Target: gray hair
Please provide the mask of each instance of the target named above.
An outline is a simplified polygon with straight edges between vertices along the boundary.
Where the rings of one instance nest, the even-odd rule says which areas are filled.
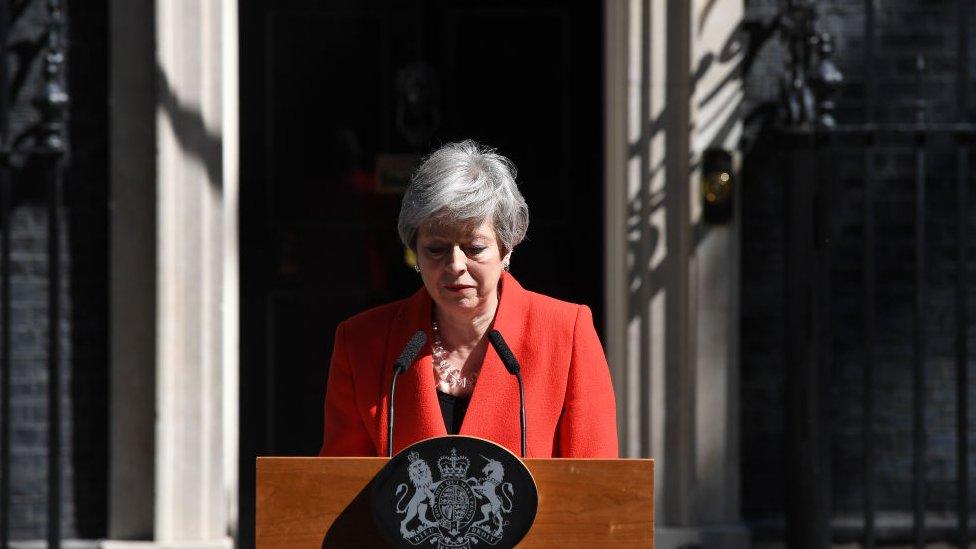
[[[528,228],[529,216],[528,207],[515,182],[516,169],[510,160],[491,149],[470,140],[445,144],[425,159],[414,174],[403,198],[398,223],[398,232],[404,244],[415,251],[418,227],[427,223],[450,226],[456,226],[491,221],[503,253],[511,252],[524,238]]]

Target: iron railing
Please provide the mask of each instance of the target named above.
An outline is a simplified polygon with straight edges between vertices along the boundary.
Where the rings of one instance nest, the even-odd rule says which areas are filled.
[[[926,524],[926,444],[925,421],[929,406],[925,396],[929,381],[924,320],[927,309],[926,274],[926,186],[932,142],[950,140],[955,150],[955,295],[956,471],[956,528],[951,538],[962,548],[970,545],[969,443],[968,350],[967,224],[971,150],[976,139],[976,125],[969,122],[968,0],[957,0],[955,123],[934,123],[927,120],[923,89],[924,57],[918,56],[919,89],[916,120],[908,123],[878,123],[880,101],[876,66],[876,1],[864,0],[864,43],[865,121],[857,124],[837,124],[832,115],[831,87],[814,82],[833,52],[817,46],[831,43],[829,36],[816,31],[816,8],[810,2],[788,1],[783,32],[791,48],[784,108],[786,125],[779,128],[789,149],[788,184],[784,189],[786,296],[786,334],[785,349],[788,440],[786,457],[788,470],[787,537],[790,547],[827,547],[833,534],[830,523],[828,437],[824,432],[822,408],[825,383],[821,375],[833,359],[831,343],[830,286],[829,205],[837,198],[820,165],[841,147],[846,151],[863,150],[864,209],[863,272],[863,423],[862,427],[864,492],[862,544],[869,549],[878,544],[878,447],[876,439],[877,402],[874,395],[878,361],[876,350],[878,338],[878,221],[875,209],[878,193],[874,159],[884,140],[908,141],[912,152],[914,196],[913,212],[912,441],[911,541],[919,549],[935,534]]]
[[[13,214],[13,188],[16,172],[13,165],[40,162],[46,188],[48,224],[47,241],[48,281],[47,290],[48,333],[47,344],[47,498],[46,537],[48,547],[60,548],[62,535],[61,478],[61,364],[60,329],[62,310],[61,296],[60,229],[64,166],[67,150],[67,119],[68,96],[65,87],[66,16],[64,0],[46,0],[48,21],[43,40],[41,64],[43,79],[33,105],[40,121],[34,126],[13,136],[11,129],[11,113],[13,98],[9,37],[17,21],[11,20],[16,8],[10,0],[0,0],[0,70],[0,548],[10,547],[11,471],[11,377],[12,363],[11,286],[11,218]]]

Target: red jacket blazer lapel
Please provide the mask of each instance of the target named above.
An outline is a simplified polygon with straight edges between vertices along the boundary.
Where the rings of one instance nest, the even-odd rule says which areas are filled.
[[[519,453],[520,442],[519,397],[517,381],[507,370],[495,350],[489,346],[459,434],[486,438]],[[507,272],[503,277],[500,301],[493,327],[500,332],[516,357],[522,357],[524,325],[524,313],[526,306],[527,292]]]
[[[379,447],[385,451],[387,447],[386,439],[388,430],[387,413],[389,406],[389,390],[392,379],[392,365],[417,330],[423,330],[427,336],[427,342],[422,348],[418,357],[406,372],[398,378],[396,390],[396,405],[394,453],[420,440],[447,434],[436,393],[432,368],[431,347],[432,334],[431,321],[432,302],[425,289],[421,288],[410,298],[405,300],[395,316],[389,338],[385,360],[384,393],[381,398],[383,403],[379,434],[380,442]]]
[[[609,370],[588,308],[525,291],[512,276],[504,273],[500,301],[493,327],[501,332],[521,365],[526,389],[528,457],[615,457],[617,453],[615,406]],[[436,393],[431,358],[431,299],[423,287],[410,298],[366,311],[339,325],[330,369],[325,410],[325,436],[320,455],[386,455],[389,397],[393,362],[417,329],[426,331],[428,339],[418,358],[397,382],[394,453],[423,439],[447,434]],[[506,370],[494,349],[489,348],[459,433],[488,439],[519,452],[519,409],[517,381]]]
[[[419,329],[426,332],[428,340],[412,366],[397,380],[394,454],[418,440],[447,434],[437,395],[433,373],[431,344],[432,336],[431,319],[432,301],[424,288],[403,303],[395,317],[387,346],[386,363],[391,366],[413,334]],[[517,382],[504,366],[494,349],[489,348],[460,430],[460,434],[487,438],[511,448],[519,448],[519,410]],[[510,276],[503,277],[501,297],[493,327],[501,332],[516,356],[520,355],[523,328],[522,318],[527,292]],[[383,413],[380,425],[381,448],[386,448],[388,391],[392,377],[392,366],[387,368],[384,377]]]

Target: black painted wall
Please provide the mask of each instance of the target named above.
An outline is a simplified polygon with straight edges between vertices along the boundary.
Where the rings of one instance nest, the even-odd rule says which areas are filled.
[[[781,532],[784,503],[784,377],[787,366],[783,362],[783,187],[797,182],[777,161],[780,154],[763,105],[776,100],[785,51],[774,39],[764,45],[746,78],[746,115],[752,117],[744,146],[743,186],[742,327],[743,514],[760,538]],[[914,163],[910,141],[883,143],[875,157],[877,236],[877,339],[875,376],[877,480],[879,511],[911,511],[912,468],[912,344]],[[830,442],[831,502],[835,518],[858,516],[863,508],[864,487],[862,429],[863,410],[864,318],[864,149],[849,143],[838,147],[821,169],[834,191],[830,207],[831,262],[830,281],[831,364],[825,369],[824,420]],[[926,313],[922,323],[927,339],[927,509],[934,513],[952,513],[956,504],[955,294],[956,243],[955,148],[950,140],[932,141],[929,146],[926,210]],[[955,1],[892,0],[878,3],[876,81],[879,91],[879,122],[915,122],[917,98],[928,101],[927,120],[938,122],[973,121],[972,113],[958,113],[955,107],[957,15]],[[836,37],[837,63],[847,80],[839,92],[837,118],[842,124],[865,121],[864,4],[861,0],[817,1],[822,27]],[[968,225],[970,319],[976,318],[976,213],[969,214]],[[747,18],[769,21],[783,1],[747,0]],[[968,4],[965,22],[970,38],[970,61],[976,58],[976,6]],[[976,329],[969,329],[970,380],[976,379]],[[970,105],[976,104],[976,63],[969,63]],[[919,75],[915,69],[917,53],[925,57],[926,69]],[[973,393],[970,389],[970,421],[976,424]],[[976,471],[976,451],[970,451],[970,471]],[[976,198],[976,178],[970,178],[970,197]],[[976,493],[976,479],[970,479],[970,494]],[[970,437],[970,448],[976,448],[976,438]]]
[[[63,315],[58,331],[62,346],[62,537],[94,539],[105,536],[107,511],[108,371],[107,321],[108,216],[107,133],[108,124],[107,71],[108,18],[106,0],[68,1],[68,85],[70,96],[70,149],[64,181],[61,284]],[[48,283],[46,194],[42,176],[44,164],[20,154],[13,172],[15,206],[11,221],[12,286],[11,481],[10,535],[12,540],[44,538],[46,528],[48,430],[47,399]],[[12,136],[24,140],[38,119],[32,100],[39,93],[42,41],[47,12],[44,0],[15,3],[7,62],[15,77]]]

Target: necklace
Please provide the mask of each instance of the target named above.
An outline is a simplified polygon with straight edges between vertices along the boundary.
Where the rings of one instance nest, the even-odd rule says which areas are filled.
[[[466,389],[473,386],[478,376],[476,372],[466,376],[461,374],[462,365],[453,364],[447,359],[448,354],[444,346],[440,333],[438,324],[436,320],[432,320],[432,355],[434,367],[440,382],[445,383],[452,388],[462,388]]]

